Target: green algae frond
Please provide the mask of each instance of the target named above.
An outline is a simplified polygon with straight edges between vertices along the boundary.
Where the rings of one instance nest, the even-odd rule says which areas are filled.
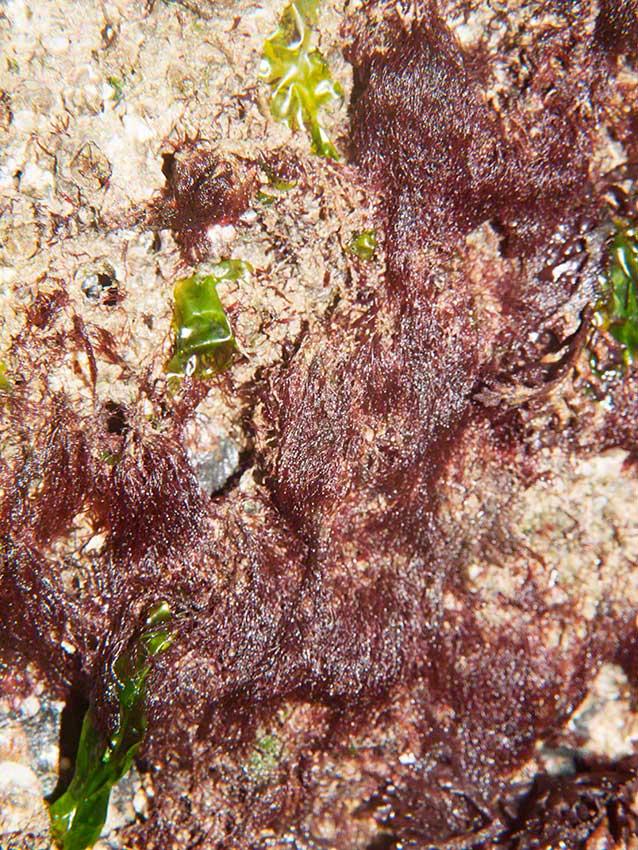
[[[595,318],[598,329],[611,335],[623,348],[623,359],[626,365],[634,363],[638,357],[638,229],[628,222],[618,221],[616,225],[616,232],[609,247],[609,266],[606,289],[598,306]]]
[[[175,341],[174,352],[166,367],[168,378],[180,378],[186,375],[202,378],[212,377],[227,367],[236,348],[234,336],[216,288],[222,280],[237,280],[243,278],[251,270],[249,264],[239,260],[229,260],[217,265],[207,274],[198,273],[190,277],[177,281],[174,288],[174,319]]]
[[[258,202],[267,207],[271,206],[277,199],[277,196],[262,192],[258,190],[257,197]]]
[[[282,753],[283,747],[281,741],[275,736],[271,734],[266,734],[256,743],[248,763],[248,769],[255,779],[265,781],[274,773],[278,766]]]
[[[112,88],[112,93],[110,99],[117,106],[122,100],[124,96],[124,91],[125,81],[121,78],[113,75],[107,77],[107,84]]]
[[[0,391],[8,391],[11,387],[11,382],[6,373],[6,363],[0,359]]]
[[[298,181],[295,179],[287,179],[272,166],[267,163],[263,163],[262,169],[268,181],[268,184],[277,190],[285,192],[294,189],[298,185]]]
[[[97,724],[95,706],[90,706],[83,721],[73,778],[65,793],[50,805],[51,833],[54,843],[62,850],[83,850],[90,847],[98,840],[106,819],[111,788],[127,773],[142,742],[147,728],[146,707],[146,681],[151,668],[151,659],[166,649],[172,641],[173,636],[167,625],[171,618],[171,611],[164,601],[154,606],[148,613],[142,634],[132,647],[118,656],[112,667],[113,680],[111,684],[120,707],[116,730],[108,741]]]
[[[366,260],[371,260],[376,252],[377,240],[375,231],[363,231],[352,238],[349,244],[350,251],[360,258]]]
[[[267,187],[267,191],[260,190],[257,195],[257,199],[263,206],[270,206],[281,196],[297,187],[297,180],[289,180],[284,178],[271,167],[265,163],[262,167],[264,173],[268,180]]]
[[[270,84],[272,92],[270,106],[272,114],[277,120],[285,123],[293,130],[304,128],[311,135],[313,152],[321,156],[339,159],[339,154],[327,135],[319,120],[319,111],[325,105],[342,97],[342,89],[332,78],[329,67],[319,50],[310,48],[312,31],[317,22],[320,0],[295,0],[284,9],[277,29],[265,42],[263,56],[259,71],[260,78]]]

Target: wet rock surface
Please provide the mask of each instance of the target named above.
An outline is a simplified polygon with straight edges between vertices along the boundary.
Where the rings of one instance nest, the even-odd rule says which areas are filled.
[[[592,372],[589,324],[604,271],[611,200],[634,216],[638,88],[629,3],[478,2],[323,4],[316,41],[344,92],[343,103],[324,119],[344,157],[338,164],[310,157],[307,138],[273,122],[257,72],[263,44],[282,11],[276,3],[88,3],[52,0],[40,14],[25,0],[0,4],[0,352],[0,662],[3,680],[0,726],[1,845],[47,846],[45,797],[57,781],[61,711],[75,693],[98,706],[105,729],[114,722],[113,661],[139,632],[148,606],[165,599],[175,612],[175,642],[150,673],[148,734],[135,771],[114,791],[101,847],[341,848],[631,848],[635,847],[637,634],[636,371],[603,377]],[[232,366],[215,380],[168,385],[164,370],[173,348],[174,281],[231,256],[253,267],[247,280],[222,282],[218,292],[238,343]],[[378,251],[366,262],[347,249],[356,233],[376,230]],[[10,669],[37,662],[40,677],[19,688]]]
[[[58,782],[61,776],[69,779],[74,763],[67,757],[60,758],[60,739],[64,702],[51,698],[37,679],[30,682],[30,693],[19,698],[0,698],[0,848],[34,847],[43,850],[52,846],[49,836],[49,817],[45,799],[59,790]],[[122,846],[119,830],[148,815],[148,801],[153,789],[147,778],[144,782],[134,768],[113,790],[107,818],[98,848],[118,848]]]

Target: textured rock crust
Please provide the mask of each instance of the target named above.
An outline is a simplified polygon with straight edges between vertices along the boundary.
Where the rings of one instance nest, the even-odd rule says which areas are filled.
[[[139,633],[145,609],[162,598],[174,610],[176,640],[154,665],[149,686],[149,730],[138,769],[151,775],[155,794],[148,816],[122,831],[122,844],[141,847],[457,848],[635,848],[638,757],[633,746],[600,745],[571,718],[602,670],[613,670],[625,729],[635,729],[632,696],[638,684],[638,536],[635,523],[638,392],[637,369],[593,373],[589,356],[614,364],[615,346],[592,327],[613,216],[637,216],[638,17],[632,1],[327,3],[322,11],[320,44],[346,94],[343,107],[326,120],[346,159],[338,165],[309,157],[306,140],[269,121],[266,91],[254,82],[263,38],[282,10],[274,5],[191,3],[95,7],[59,0],[40,18],[16,0],[0,11],[8,62],[2,73],[2,345],[9,385],[0,395],[0,515],[1,663],[5,690],[19,692],[17,669],[31,661],[59,699],[95,701],[106,732],[117,716],[109,681],[112,661]],[[252,262],[251,283],[228,282],[220,291],[240,352],[229,370],[214,381],[167,386],[163,370],[171,348],[171,291],[175,277],[229,255]],[[347,251],[352,234],[376,227],[381,249],[368,264]],[[230,444],[235,462],[215,487],[201,471],[206,459]],[[297,184],[265,208],[258,193],[273,172]]]

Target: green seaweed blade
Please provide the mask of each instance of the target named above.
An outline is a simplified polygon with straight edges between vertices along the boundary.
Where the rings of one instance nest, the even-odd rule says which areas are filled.
[[[97,723],[94,705],[90,706],[83,721],[73,778],[66,791],[49,808],[52,840],[62,850],[83,850],[92,846],[98,840],[106,819],[111,789],[129,770],[146,733],[146,680],[151,668],[150,659],[165,650],[172,641],[172,635],[166,625],[171,616],[169,607],[163,602],[152,608],[146,619],[145,628],[140,638],[130,651],[119,656],[113,666],[113,684],[119,706],[118,725],[111,739],[106,741]]]
[[[6,373],[6,363],[0,359],[0,391],[5,391],[10,389],[11,383]]]
[[[187,374],[202,378],[212,377],[227,367],[236,348],[234,336],[216,289],[221,280],[235,280],[243,278],[251,269],[249,264],[240,260],[229,260],[215,266],[209,274],[196,274],[178,281],[174,288],[174,309],[173,324],[175,332],[175,342],[173,354],[166,366],[166,372],[169,378],[180,378]]]
[[[376,252],[377,244],[376,231],[363,231],[353,237],[348,245],[351,252],[361,259],[368,261],[373,259]]]
[[[609,267],[606,290],[598,306],[596,317],[598,328],[609,333],[623,348],[623,360],[627,366],[638,359],[638,230],[628,222],[618,221],[616,225],[616,232],[609,248]]]
[[[318,17],[319,0],[295,0],[284,9],[278,28],[265,42],[259,73],[260,78],[269,84],[272,92],[270,106],[273,116],[294,131],[305,128],[311,137],[313,152],[321,156],[339,160],[339,154],[319,120],[319,110],[324,106],[343,97],[341,87],[331,76],[329,67],[319,50],[310,48],[311,33]]]

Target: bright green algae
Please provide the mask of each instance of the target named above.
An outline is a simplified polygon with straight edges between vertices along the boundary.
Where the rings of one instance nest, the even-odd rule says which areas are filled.
[[[369,261],[374,257],[376,251],[377,243],[376,232],[372,230],[370,231],[364,231],[354,236],[349,243],[349,247],[352,253],[361,259]]]
[[[204,378],[212,377],[227,367],[236,348],[234,336],[216,288],[222,280],[236,280],[244,278],[251,270],[250,265],[240,260],[228,260],[217,265],[207,274],[199,273],[177,281],[174,288],[174,311],[173,324],[175,332],[174,352],[166,367],[169,378],[182,377],[186,375]]]
[[[623,346],[623,359],[626,365],[634,363],[638,356],[638,231],[634,225],[619,220],[616,224],[616,231],[609,248],[609,268],[606,289],[597,309],[596,318],[598,329],[608,333]]]
[[[312,138],[312,151],[321,156],[339,159],[339,154],[319,121],[319,112],[322,107],[342,97],[341,87],[332,78],[329,67],[319,50],[310,48],[312,31],[317,22],[320,0],[295,0],[284,9],[278,28],[265,42],[263,56],[259,71],[260,78],[269,83],[272,91],[270,106],[272,114],[277,120],[285,123],[293,130],[305,128]]]
[[[6,391],[10,389],[11,383],[6,373],[6,363],[2,360],[0,360],[0,390]]]
[[[105,822],[111,789],[127,773],[142,742],[147,728],[146,705],[146,681],[151,668],[151,659],[166,649],[172,641],[172,634],[167,624],[172,617],[167,603],[159,603],[149,611],[142,634],[130,650],[119,655],[112,667],[113,679],[111,684],[119,705],[118,724],[110,740],[105,740],[96,720],[95,706],[91,705],[84,717],[73,777],[65,793],[50,805],[51,833],[55,844],[62,850],[83,850],[92,846],[98,839]]]

